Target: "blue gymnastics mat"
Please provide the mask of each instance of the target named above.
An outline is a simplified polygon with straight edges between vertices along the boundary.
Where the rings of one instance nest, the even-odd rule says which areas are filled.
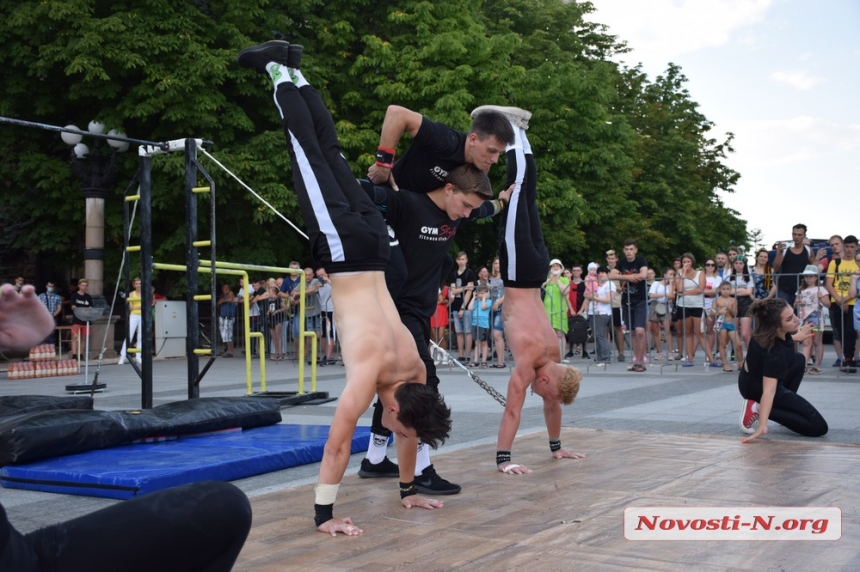
[[[278,424],[249,430],[238,430],[161,442],[129,445],[54,458],[18,466],[6,466],[0,469],[0,485],[10,488],[120,499],[126,499],[174,486],[205,480],[229,481],[321,461],[330,426]],[[370,437],[370,427],[357,427],[352,442],[351,453],[366,450]]]

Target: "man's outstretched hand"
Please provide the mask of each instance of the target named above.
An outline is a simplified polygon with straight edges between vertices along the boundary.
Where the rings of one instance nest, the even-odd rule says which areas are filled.
[[[401,504],[407,509],[415,507],[423,508],[431,510],[444,507],[443,502],[435,499],[429,499],[422,497],[419,495],[411,495],[401,499]]]
[[[565,459],[563,458],[572,459],[584,459],[585,455],[581,453],[568,451],[561,448],[560,450],[553,452],[553,458],[558,459]]]
[[[355,536],[363,534],[363,530],[353,524],[350,518],[346,517],[347,518],[333,518],[318,526],[319,531],[329,534],[333,537],[337,536],[337,533],[340,532],[348,536]]]
[[[23,286],[20,295],[11,284],[3,284],[0,288],[0,348],[19,350],[26,350],[40,344],[53,330],[55,325],[53,318],[45,307],[39,300],[32,285]]]
[[[518,475],[531,474],[532,470],[527,467],[528,466],[508,462],[498,466],[498,470],[506,474]]]

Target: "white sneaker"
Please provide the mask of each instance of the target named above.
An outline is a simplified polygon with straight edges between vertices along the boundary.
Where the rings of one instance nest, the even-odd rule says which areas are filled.
[[[125,357],[122,356],[119,358],[118,365],[124,365],[126,362],[127,361]]]
[[[479,114],[486,111],[494,111],[500,113],[506,117],[511,123],[524,130],[528,130],[528,123],[532,115],[529,111],[516,107],[512,107],[489,105],[476,107],[471,113],[471,117],[474,118]]]

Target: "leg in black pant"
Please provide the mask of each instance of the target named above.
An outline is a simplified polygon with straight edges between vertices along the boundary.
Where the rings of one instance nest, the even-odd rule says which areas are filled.
[[[805,357],[799,353],[794,355],[794,361],[785,379],[779,379],[769,419],[774,421],[803,436],[816,437],[826,434],[829,426],[819,412],[806,400],[796,393],[802,380],[805,366]],[[743,397],[760,403],[762,395],[762,387],[761,382],[756,383],[746,371],[742,370],[739,376],[739,389]]]
[[[251,527],[251,509],[247,498],[239,489],[228,483],[212,481],[181,486],[125,501],[94,513],[27,534],[23,539],[37,559],[39,570],[114,570],[150,572],[158,570],[230,571],[237,558]]]
[[[827,424],[819,412],[806,400],[797,394],[803,375],[806,364],[804,356],[798,353],[794,357],[794,361],[785,380],[779,380],[770,416],[771,419],[797,433],[805,436],[816,437],[826,434],[828,430]]]

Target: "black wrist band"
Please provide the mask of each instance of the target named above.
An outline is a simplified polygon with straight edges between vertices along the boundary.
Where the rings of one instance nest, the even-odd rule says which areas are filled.
[[[561,446],[560,439],[549,439],[549,444],[551,452],[555,452],[560,450]]]
[[[400,489],[400,493],[401,499],[414,495],[418,494],[418,492],[414,485],[415,481],[408,483],[399,482]]]
[[[507,451],[499,450],[496,454],[496,460],[497,466],[507,462],[511,462],[511,451]]]
[[[389,168],[389,169],[393,167],[395,152],[393,149],[387,148],[380,146],[375,155],[376,164],[379,166]]]
[[[317,527],[333,518],[333,504],[325,505],[314,504],[315,515],[314,520],[315,524]]]

